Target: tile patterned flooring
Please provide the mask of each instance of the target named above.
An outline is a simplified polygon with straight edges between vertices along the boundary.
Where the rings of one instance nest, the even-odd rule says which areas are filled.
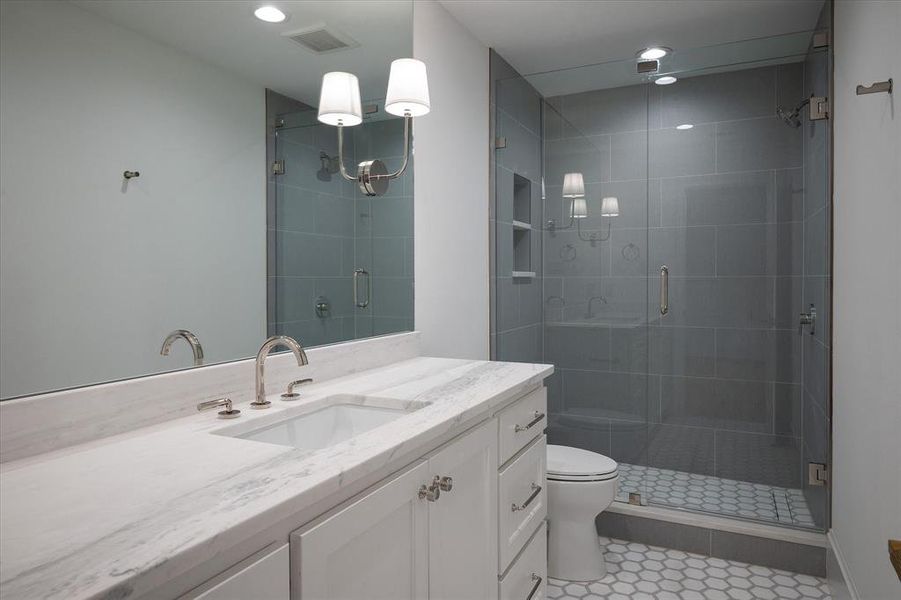
[[[547,589],[547,600],[831,600],[830,592],[824,579],[743,563],[602,537],[600,541],[605,546],[608,575],[597,582],[579,583],[549,579]]]
[[[705,475],[619,463],[619,480],[617,500],[628,501],[628,492],[647,490],[642,496],[649,494],[651,503],[682,508],[688,508],[728,516],[736,516],[775,523],[781,523],[814,529],[815,525],[802,490],[740,481]]]

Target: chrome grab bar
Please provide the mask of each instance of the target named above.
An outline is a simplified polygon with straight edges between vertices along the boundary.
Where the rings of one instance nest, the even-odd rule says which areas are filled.
[[[369,272],[361,268],[354,269],[353,278],[353,297],[355,306],[359,308],[365,308],[370,304],[371,290],[371,281]],[[359,298],[359,277],[365,275],[366,289],[365,299],[361,301]]]
[[[516,424],[514,428],[515,433],[519,433],[527,430],[531,428],[545,418],[545,414],[538,411],[535,411],[533,420],[525,425]]]
[[[525,510],[534,500],[538,496],[542,490],[542,486],[532,483],[531,486],[532,492],[525,502],[521,505],[513,504],[511,509],[513,513],[514,512]]]
[[[659,310],[661,315],[665,315],[669,312],[668,297],[668,281],[669,271],[667,265],[660,266],[660,305]]]
[[[535,573],[533,572],[531,575],[531,580],[535,582],[530,592],[526,598],[526,600],[532,600],[541,585],[543,578]]]

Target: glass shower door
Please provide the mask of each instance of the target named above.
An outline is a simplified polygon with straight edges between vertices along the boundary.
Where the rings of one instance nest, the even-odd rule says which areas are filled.
[[[798,527],[822,527],[813,516],[826,510],[812,504],[826,502],[807,488],[807,458],[822,448],[807,428],[825,428],[825,418],[817,412],[806,370],[817,369],[815,389],[823,394],[824,368],[816,353],[827,341],[799,328],[798,315],[823,304],[829,279],[826,264],[826,121],[810,120],[809,96],[826,94],[811,88],[812,83],[826,83],[825,68],[802,54],[783,57],[780,64],[718,66],[714,69],[673,71],[678,80],[670,85],[647,85],[653,109],[648,132],[648,177],[657,190],[659,207],[649,224],[650,289],[648,306],[649,374],[657,390],[648,426],[649,455],[648,488],[651,503]]]

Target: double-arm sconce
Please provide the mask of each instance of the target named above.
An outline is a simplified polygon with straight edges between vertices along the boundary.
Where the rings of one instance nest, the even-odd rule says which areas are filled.
[[[584,241],[607,241],[610,236],[611,223],[608,221],[607,233],[605,237],[600,237],[595,233],[586,238],[581,235],[581,220],[588,217],[588,204],[585,194],[585,188],[582,172],[565,173],[564,177],[562,194],[563,198],[571,200],[570,221],[567,227],[557,227],[555,220],[549,220],[547,226],[550,231],[558,229],[569,229],[576,225],[578,237]],[[619,217],[618,197],[603,197],[601,203],[601,217]]]
[[[354,74],[343,72],[330,72],[323,75],[318,113],[318,120],[324,124],[336,126],[338,130],[338,164],[341,175],[349,181],[357,181],[361,192],[368,196],[381,196],[387,191],[390,180],[401,176],[407,167],[410,149],[410,127],[412,117],[422,116],[430,112],[430,103],[426,67],[422,61],[410,58],[396,59],[391,65],[385,104],[386,113],[404,117],[404,139],[403,162],[397,171],[389,173],[384,163],[377,159],[359,162],[356,177],[349,175],[344,165],[343,148],[343,128],[357,125],[362,122],[362,105],[358,79]]]

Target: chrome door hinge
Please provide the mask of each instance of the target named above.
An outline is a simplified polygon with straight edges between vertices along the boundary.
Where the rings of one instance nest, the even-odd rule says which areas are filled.
[[[507,144],[507,142],[506,137],[500,136],[502,137],[496,137],[495,140],[495,149],[501,149],[506,148]]]
[[[828,481],[828,470],[826,465],[822,463],[808,463],[808,485],[813,486],[824,486]]]
[[[271,171],[273,175],[285,175],[285,164],[283,160],[277,160],[272,163]]]
[[[811,121],[827,119],[829,118],[829,102],[827,97],[821,97],[811,96],[809,104],[810,110],[809,117]]]

